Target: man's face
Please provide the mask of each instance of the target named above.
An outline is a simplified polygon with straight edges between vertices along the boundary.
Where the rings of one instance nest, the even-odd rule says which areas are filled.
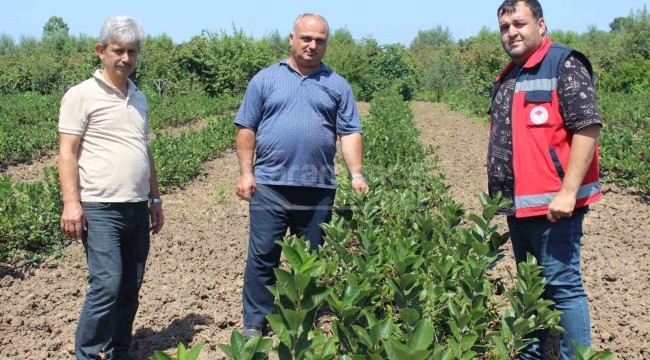
[[[134,71],[139,52],[139,48],[137,44],[124,44],[111,40],[109,44],[105,46],[97,44],[96,49],[99,56],[104,61],[104,69],[112,79],[117,79],[124,80]]]
[[[319,66],[321,61],[325,54],[327,46],[327,41],[328,29],[326,23],[316,16],[306,16],[298,21],[295,26],[294,31],[289,37],[291,48],[291,55],[298,65],[309,67],[314,67]]]
[[[533,14],[529,7],[523,2],[519,2],[514,12],[499,16],[499,25],[502,45],[505,51],[510,57],[515,64],[522,65],[541,45],[543,40],[546,35],[546,26],[543,17],[535,21]]]

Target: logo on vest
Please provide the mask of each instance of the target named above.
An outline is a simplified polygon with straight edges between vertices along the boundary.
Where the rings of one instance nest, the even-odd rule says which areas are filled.
[[[549,117],[548,110],[542,106],[538,106],[534,108],[533,108],[530,113],[530,118],[533,123],[537,125],[539,125],[543,124],[547,122]]]

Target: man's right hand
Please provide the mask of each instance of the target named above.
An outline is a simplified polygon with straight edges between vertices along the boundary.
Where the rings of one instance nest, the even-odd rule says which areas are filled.
[[[250,202],[252,196],[255,191],[256,187],[256,183],[255,178],[253,174],[240,175],[240,176],[236,184],[236,194],[242,199],[246,201]]]
[[[65,205],[63,211],[61,218],[61,228],[62,232],[72,240],[80,240],[82,236],[83,231],[86,226],[86,223],[84,214],[83,209],[80,203],[76,202],[77,203],[73,203]]]

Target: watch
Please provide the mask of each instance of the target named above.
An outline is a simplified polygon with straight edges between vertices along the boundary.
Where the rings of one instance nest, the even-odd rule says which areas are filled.
[[[152,198],[150,199],[149,200],[150,204],[162,204],[163,202],[164,201],[160,198]]]

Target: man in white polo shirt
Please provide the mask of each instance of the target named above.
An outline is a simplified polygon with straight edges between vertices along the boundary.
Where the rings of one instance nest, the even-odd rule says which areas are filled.
[[[62,188],[64,207],[61,219],[61,230],[73,240],[81,239],[85,249],[89,272],[89,289],[82,308],[75,336],[75,351],[77,359],[97,359],[102,351],[110,359],[134,359],[128,353],[131,343],[133,323],[138,306],[138,294],[142,281],[149,248],[150,233],[157,234],[163,226],[164,218],[153,158],[149,150],[147,139],[149,130],[146,98],[128,77],[134,70],[144,36],[143,28],[135,19],[123,16],[107,18],[102,27],[96,51],[103,63],[103,69],[96,71],[93,77],[71,88],[64,96],[61,103],[59,123],[60,143],[59,175]]]

